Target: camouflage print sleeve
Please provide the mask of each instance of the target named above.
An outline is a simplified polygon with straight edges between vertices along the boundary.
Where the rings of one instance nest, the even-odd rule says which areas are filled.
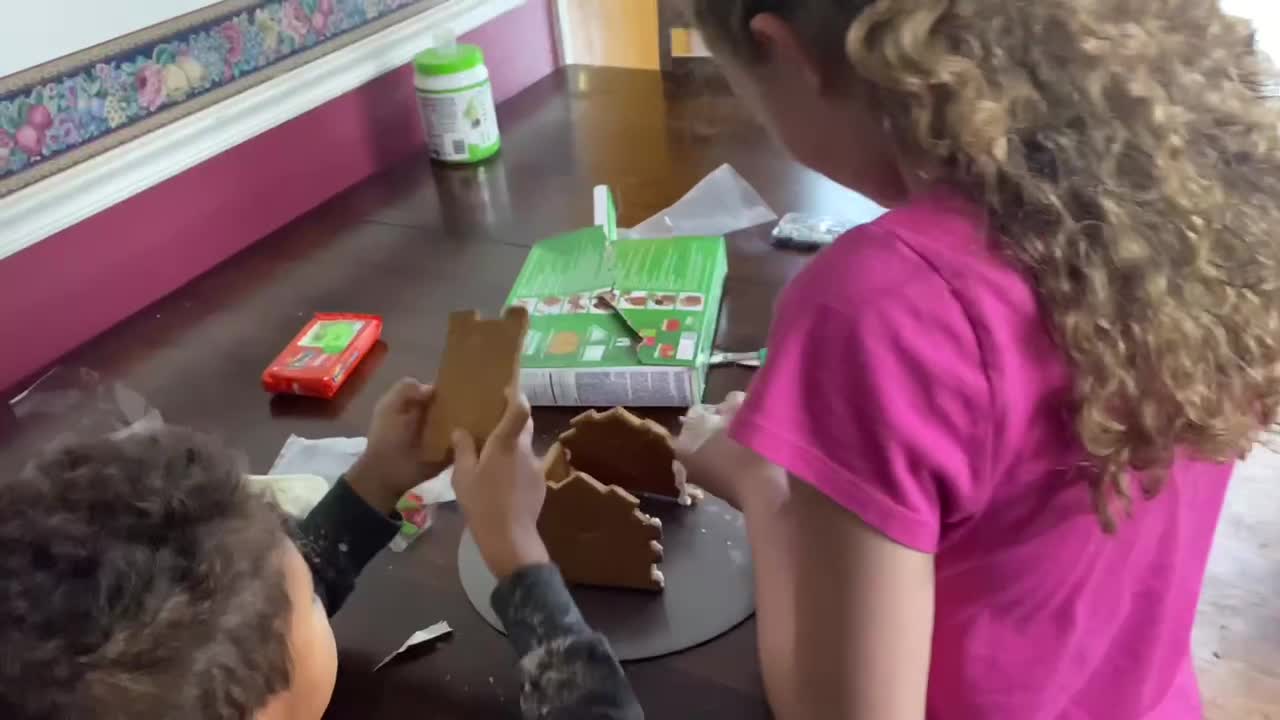
[[[643,718],[643,713],[627,679],[606,640],[587,625],[571,597],[557,568],[552,565],[538,565],[523,568],[502,581],[491,596],[492,605],[507,630],[509,638],[519,656],[523,682],[521,704],[524,717],[531,720],[637,720]]]
[[[321,599],[330,616],[335,615],[354,588],[357,578],[369,561],[383,549],[400,528],[399,518],[383,515],[367,504],[342,478],[330,490],[321,501],[298,526],[294,542],[312,570],[317,596]]]

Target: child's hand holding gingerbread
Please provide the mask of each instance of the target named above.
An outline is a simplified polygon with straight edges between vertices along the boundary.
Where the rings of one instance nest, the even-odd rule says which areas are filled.
[[[534,454],[531,444],[533,426],[528,401],[516,390],[509,393],[506,410],[499,424],[478,453],[474,439],[467,432],[457,431],[452,436],[455,463],[453,481],[458,500],[476,542],[486,563],[495,576],[502,579],[523,567],[550,562],[548,554],[537,529],[537,522],[546,493],[546,483],[539,458]]]
[[[403,495],[420,483],[442,471],[444,466],[432,467],[421,461],[422,428],[433,397],[433,387],[407,378],[400,381],[380,399],[375,407],[370,425],[367,450],[346,475],[347,482],[357,494],[378,511],[389,514]]]

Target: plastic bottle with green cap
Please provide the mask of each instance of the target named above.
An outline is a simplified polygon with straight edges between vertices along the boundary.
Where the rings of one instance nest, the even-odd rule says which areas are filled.
[[[432,157],[443,162],[464,164],[480,162],[496,154],[501,144],[490,80],[482,50],[474,45],[448,42],[417,55],[414,60],[415,83]]]

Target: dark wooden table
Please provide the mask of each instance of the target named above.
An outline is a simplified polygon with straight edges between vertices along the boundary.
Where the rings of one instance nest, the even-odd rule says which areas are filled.
[[[265,472],[289,433],[312,437],[361,435],[378,394],[400,376],[432,377],[441,351],[446,312],[456,308],[499,309],[530,245],[540,238],[590,223],[592,185],[605,182],[616,189],[623,225],[634,224],[670,204],[720,163],[731,162],[779,213],[798,210],[856,216],[869,210],[864,200],[791,162],[735,101],[706,86],[686,87],[655,72],[570,67],[554,74],[499,108],[505,149],[496,160],[477,168],[433,168],[424,155],[368,180],[284,228],[73,354],[63,364],[88,367],[135,390],[161,410],[166,421],[216,433],[247,454],[254,471]],[[384,553],[373,561],[352,598],[334,622],[343,662],[330,718],[517,718],[518,686],[511,650],[469,605],[458,582],[455,559],[462,521],[452,507],[439,513],[436,526],[406,554]],[[755,622],[749,621],[724,637],[677,655],[626,667],[640,698],[652,718],[767,718],[754,644]],[[312,312],[325,310],[377,313],[385,317],[384,345],[367,361],[333,402],[267,397],[258,386],[260,371]],[[730,272],[717,340],[718,349],[745,350],[763,347],[774,297],[809,257],[771,249],[765,227],[730,237]],[[455,630],[452,640],[427,656],[370,673],[373,666],[415,630],[445,619]],[[749,371],[717,368],[710,377],[708,399],[715,400],[749,382]],[[535,414],[541,442],[560,431],[573,412],[541,409]]]

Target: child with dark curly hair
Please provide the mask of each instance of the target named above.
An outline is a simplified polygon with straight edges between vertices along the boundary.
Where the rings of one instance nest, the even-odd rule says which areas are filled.
[[[234,458],[217,442],[186,430],[169,429],[67,444],[48,450],[19,475],[0,477],[0,717],[13,720],[319,720],[333,692],[338,656],[327,618],[341,606],[366,563],[386,545],[400,526],[393,509],[398,498],[435,470],[419,465],[417,443],[431,396],[430,388],[406,379],[389,392],[375,409],[366,453],[296,529],[275,506],[252,492]],[[456,436],[454,486],[486,562],[501,580],[491,599],[519,655],[525,657],[522,706],[528,716],[543,718],[637,718],[642,716],[623,674],[604,640],[585,625],[535,530],[546,487],[530,444],[532,428],[528,404],[514,394],[501,425],[479,453],[467,435]]]

